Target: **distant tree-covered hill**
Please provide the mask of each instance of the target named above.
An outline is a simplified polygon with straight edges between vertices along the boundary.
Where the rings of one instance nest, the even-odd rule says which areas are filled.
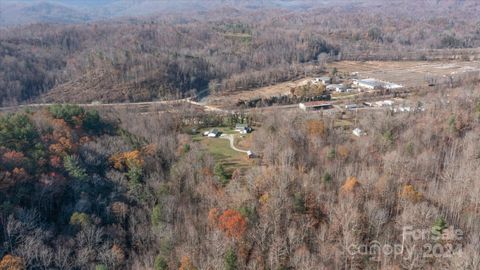
[[[286,1],[248,2],[234,7],[229,1],[220,6],[207,1],[198,3],[206,8],[159,13],[155,15],[71,24],[48,23],[11,27],[0,31],[0,103],[68,101],[72,102],[111,101],[141,101],[173,98],[192,95],[209,87],[211,93],[219,93],[268,85],[302,76],[318,74],[326,61],[346,59],[355,60],[424,60],[429,58],[428,50],[476,48],[480,46],[480,28],[477,17],[480,7],[476,1],[423,1],[406,5],[399,1],[387,6],[387,2],[365,1],[360,2],[342,1],[335,5],[330,1],[314,4],[310,1]],[[77,7],[79,2],[68,2],[69,6],[58,7],[59,3],[39,3],[41,9],[54,13],[60,8],[60,13],[81,11],[83,15],[70,16],[76,23],[97,13]],[[97,10],[103,9],[100,1]]]

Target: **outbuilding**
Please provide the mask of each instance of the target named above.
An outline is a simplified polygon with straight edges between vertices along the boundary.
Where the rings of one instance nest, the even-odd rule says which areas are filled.
[[[352,131],[353,135],[354,135],[358,137],[364,136],[367,134],[364,131],[359,128],[356,128]]]
[[[208,134],[208,137],[214,138],[219,136],[220,134],[219,130],[215,128],[211,130],[210,130]]]
[[[380,89],[383,85],[383,83],[382,82],[372,78],[368,78],[370,79],[365,79],[357,81],[357,83],[358,87],[373,90]]]
[[[325,103],[321,101],[315,101],[311,102],[299,103],[299,108],[305,111],[325,110],[333,108],[333,106],[329,103]]]
[[[238,123],[237,123],[235,127],[235,130],[243,134],[249,133],[253,130],[252,129],[248,124]]]
[[[326,86],[326,90],[328,91],[345,92],[347,88],[345,85],[341,84],[331,84]]]

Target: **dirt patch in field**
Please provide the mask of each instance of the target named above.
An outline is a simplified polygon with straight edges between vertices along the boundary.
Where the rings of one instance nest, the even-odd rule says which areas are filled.
[[[354,72],[359,79],[370,78],[374,78],[400,84],[409,87],[425,85],[436,80],[437,81],[450,76],[456,76],[470,72],[480,72],[480,61],[368,61],[364,62],[350,61],[333,62],[329,65],[329,69],[337,68],[340,74],[352,75]]]
[[[445,82],[450,77],[454,77],[472,72],[480,72],[480,61],[465,61],[453,60],[451,61],[346,61],[334,62],[327,65],[327,70],[332,70],[336,68],[338,72],[338,76],[347,80],[355,78],[359,79],[374,78],[402,85],[408,87],[425,86],[431,83],[438,83]],[[309,77],[301,79],[282,83],[274,85],[253,89],[228,93],[221,95],[208,97],[207,104],[219,107],[233,107],[240,100],[249,100],[257,98],[264,98],[281,95],[288,95],[292,87],[300,86],[306,84],[314,78]]]
[[[307,84],[313,78],[308,77],[302,79],[286,82],[281,83],[269,86],[249,90],[233,92],[217,96],[212,96],[208,97],[208,105],[225,106],[225,107],[234,105],[240,100],[248,100],[256,98],[263,98],[281,95],[286,95],[290,94],[290,90],[291,88]]]

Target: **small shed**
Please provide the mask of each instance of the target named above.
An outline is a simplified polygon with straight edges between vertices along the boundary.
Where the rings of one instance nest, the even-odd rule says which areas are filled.
[[[367,134],[364,131],[359,128],[356,128],[352,131],[353,135],[354,135],[358,137],[364,136]]]
[[[210,130],[208,134],[208,137],[214,138],[219,136],[220,135],[220,131],[219,133],[218,129],[214,128],[215,129]]]
[[[331,84],[326,86],[326,90],[328,91],[345,92],[347,88],[345,85],[341,84]]]
[[[349,110],[353,110],[358,108],[360,107],[356,104],[347,104],[346,106],[345,104],[345,109]]]
[[[327,110],[333,108],[333,106],[329,103],[325,103],[321,101],[315,101],[311,102],[299,103],[299,108],[305,111],[323,110]]]
[[[331,77],[326,77],[327,76],[323,77],[318,77],[313,79],[312,82],[316,84],[319,83],[321,83],[325,85],[331,84],[332,80]]]
[[[374,90],[382,88],[383,84],[381,81],[372,78],[360,80],[357,82],[358,86],[358,87],[368,89]]]
[[[330,84],[332,81],[331,77],[323,76],[325,77],[321,77],[317,78],[319,82],[323,83],[325,85]]]
[[[253,130],[252,129],[248,124],[238,123],[237,123],[235,127],[235,130],[243,134],[249,133]]]

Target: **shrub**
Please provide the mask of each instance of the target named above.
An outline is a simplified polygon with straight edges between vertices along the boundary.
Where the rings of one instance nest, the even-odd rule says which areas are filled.
[[[197,270],[197,269],[193,264],[188,256],[183,256],[181,260],[179,270]]]
[[[332,181],[332,177],[330,173],[329,172],[325,172],[322,178],[323,182],[326,183],[330,183]]]
[[[336,152],[335,148],[331,148],[327,154],[327,158],[330,160],[334,159],[336,156]]]
[[[31,149],[35,143],[39,136],[34,126],[28,116],[24,114],[10,114],[5,117],[0,117],[0,145],[19,152],[24,152]]]
[[[304,197],[302,193],[298,192],[299,193],[295,193],[293,199],[293,208],[295,212],[303,214],[306,210]]]
[[[255,222],[257,218],[257,214],[256,209],[255,207],[243,206],[238,209],[241,214],[250,221],[253,222]]]
[[[127,173],[127,176],[130,181],[131,184],[137,184],[141,182],[143,175],[143,171],[141,167],[134,166],[136,167],[130,167]]]
[[[82,125],[84,129],[89,131],[98,132],[103,128],[103,124],[100,117],[98,112],[96,111],[87,111],[84,116],[83,122]]]
[[[432,227],[431,231],[434,236],[439,236],[443,233],[443,229],[444,230],[448,227],[446,222],[443,217],[438,217],[434,223]]]
[[[107,266],[106,266],[103,264],[98,264],[97,266],[96,264],[95,270],[108,270]]]
[[[72,156],[68,155],[70,156],[65,156],[64,161],[64,167],[70,176],[78,180],[86,180],[88,176],[86,172],[85,168],[81,167],[80,163],[77,157],[76,156]]]
[[[73,225],[77,225],[83,227],[84,227],[91,224],[91,220],[89,216],[85,213],[78,212],[74,212],[70,218],[70,224]]]
[[[70,104],[64,105],[57,104],[49,107],[48,109],[54,118],[58,119],[62,119],[70,125],[74,125],[76,121],[74,121],[76,117],[80,117],[84,113],[84,109],[76,105],[68,105]]]
[[[229,181],[228,176],[222,164],[221,163],[217,163],[215,166],[214,170],[215,174],[218,178],[219,182],[224,186],[227,185]]]
[[[159,256],[156,256],[154,263],[154,269],[157,270],[166,270],[168,269],[168,265],[166,261],[162,256],[158,255]]]
[[[183,148],[183,152],[185,153],[189,152],[191,147],[190,148],[190,144],[184,144]]]
[[[236,270],[237,268],[237,257],[235,253],[232,248],[228,248],[226,252],[224,257],[225,265],[225,269],[228,270]]]
[[[383,136],[383,138],[387,145],[389,145],[393,144],[394,140],[395,140],[393,131],[392,130],[388,130],[386,131],[382,134]]]
[[[411,142],[410,142],[406,145],[405,150],[405,151],[409,156],[413,156],[415,152],[415,145]]]
[[[153,226],[157,226],[161,224],[162,220],[162,207],[159,205],[157,205],[153,207],[152,212],[151,218],[152,224]]]

